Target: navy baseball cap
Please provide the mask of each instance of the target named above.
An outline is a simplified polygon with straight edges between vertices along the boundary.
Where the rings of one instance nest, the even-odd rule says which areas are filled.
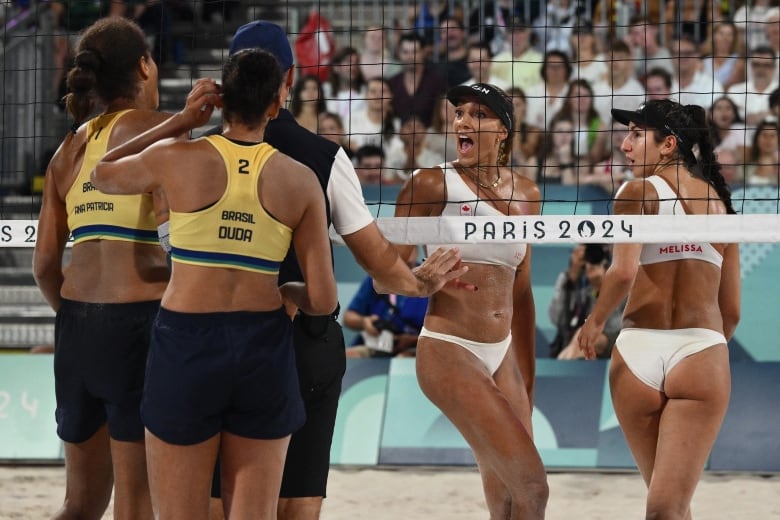
[[[499,89],[493,85],[485,83],[476,83],[471,85],[462,85],[454,87],[448,91],[447,98],[452,104],[456,106],[466,99],[471,98],[477,98],[480,102],[493,110],[506,127],[508,131],[512,132],[513,126],[513,105],[510,99]]]
[[[229,46],[229,54],[232,55],[241,50],[255,48],[267,51],[275,56],[283,72],[288,71],[293,64],[293,57],[288,38],[285,32],[280,26],[265,20],[258,20],[244,25],[238,28]]]

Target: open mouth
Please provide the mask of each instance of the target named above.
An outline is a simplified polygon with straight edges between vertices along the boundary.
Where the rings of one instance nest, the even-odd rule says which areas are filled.
[[[463,154],[464,154],[471,150],[474,145],[474,141],[469,137],[462,135],[458,136],[458,151]]]

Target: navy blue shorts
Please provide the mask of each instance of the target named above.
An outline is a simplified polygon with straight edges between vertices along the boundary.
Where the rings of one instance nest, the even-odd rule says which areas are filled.
[[[299,380],[307,417],[305,424],[292,435],[286,458],[280,495],[284,498],[315,497],[325,497],[330,463],[330,452],[342,382],[346,368],[345,345],[341,327],[334,316],[313,317],[299,314],[294,321],[294,343]],[[221,497],[221,480],[218,465],[212,483],[212,497]]]
[[[305,414],[298,384],[292,340],[292,322],[282,309],[263,312],[180,313],[161,308],[153,328],[141,414],[144,424],[149,431],[166,442],[179,445],[189,445],[205,441],[222,431],[253,439],[277,439],[291,434],[304,423]]]
[[[122,441],[136,441],[144,439],[144,430],[139,413],[144,383],[144,374],[152,324],[159,309],[159,301],[109,304],[82,303],[63,299],[55,320],[55,348],[54,361],[57,433],[65,442],[78,443],[86,441],[107,421],[111,438]]]

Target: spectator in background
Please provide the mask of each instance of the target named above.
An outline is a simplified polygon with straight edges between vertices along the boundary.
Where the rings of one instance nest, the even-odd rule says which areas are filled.
[[[554,292],[548,308],[548,316],[551,322],[556,328],[556,335],[549,345],[551,358],[557,358],[560,353],[569,343],[576,331],[587,316],[587,312],[580,298],[582,291],[588,284],[585,274],[584,263],[585,244],[576,244],[570,251],[568,264],[566,270],[560,273],[556,279]]]
[[[452,16],[448,16],[443,18],[439,26],[440,30],[440,45],[441,49],[437,60],[440,65],[442,73],[446,79],[447,88],[465,83],[471,75],[467,62],[468,49],[465,29],[461,20]]]
[[[400,66],[395,60],[395,58],[387,46],[387,32],[385,27],[374,25],[369,27],[365,30],[363,48],[359,56],[361,75],[366,79],[377,77],[389,78],[396,74],[400,71]]]
[[[444,157],[445,162],[453,160],[457,157],[457,139],[452,129],[452,124],[454,120],[454,107],[447,99],[445,95],[441,95],[436,102],[431,126],[427,129],[428,137],[426,141],[428,148],[435,153]]]
[[[573,284],[568,284],[568,278],[564,280],[560,290],[558,284],[561,280],[556,284],[556,293],[550,305],[550,318],[557,311],[555,324],[564,324],[563,337],[568,337],[568,341],[556,357],[561,360],[584,359],[584,355],[580,350],[576,341],[573,341],[579,329],[585,321],[599,295],[603,280],[610,262],[609,254],[605,246],[600,244],[589,244],[584,247],[583,258],[583,268],[585,283],[577,289]],[[625,299],[616,308],[608,318],[604,328],[595,344],[596,357],[603,359],[609,359],[616,339],[622,327],[622,316],[625,305]],[[557,308],[553,306],[558,298],[563,300],[564,306]]]
[[[354,153],[348,148],[348,141],[341,118],[336,114],[329,112],[323,112],[319,114],[318,133],[324,138],[329,140],[343,148],[343,149],[351,160]]]
[[[615,108],[633,110],[643,102],[645,97],[645,89],[635,76],[635,70],[630,49],[623,41],[615,40],[610,47],[611,57],[611,69],[606,83],[597,84],[593,86],[596,108],[604,121],[611,121],[610,109]]]
[[[556,117],[551,123],[550,129],[544,135],[544,145],[535,182],[545,185],[554,184],[575,185],[577,181],[576,173],[578,165],[576,161],[574,133],[574,123],[570,118]]]
[[[649,70],[644,80],[647,100],[653,100],[670,99],[672,96],[673,80],[671,73],[662,68],[654,68]]]
[[[423,50],[423,39],[415,33],[405,33],[400,38],[399,42],[398,57],[403,70],[390,79],[388,83],[392,97],[392,110],[395,116],[404,119],[411,115],[418,115],[426,126],[430,126],[436,101],[446,91],[446,81],[435,68],[425,62]]]
[[[744,184],[744,166],[741,159],[739,159],[737,152],[729,148],[716,148],[714,151],[718,161],[721,166],[721,172],[727,184],[731,186]]]
[[[349,147],[355,153],[359,148],[367,144],[372,144],[382,147],[386,146],[395,131],[395,122],[393,117],[392,102],[390,91],[387,81],[382,78],[374,78],[368,81],[365,104],[357,110],[351,114],[351,118],[347,124]]]
[[[577,23],[577,10],[579,2],[575,0],[551,0],[546,3],[546,10],[533,21],[534,32],[537,39],[537,48],[546,52],[553,51],[560,51],[570,59],[572,55],[569,39],[573,28]]]
[[[534,126],[547,129],[552,118],[561,108],[565,99],[568,88],[568,82],[571,77],[572,67],[566,54],[560,51],[550,51],[545,54],[541,72],[543,82],[535,85],[525,90],[527,98],[527,107],[526,122]]]
[[[635,15],[629,22],[629,28],[628,41],[634,61],[634,69],[637,77],[643,80],[649,70],[658,67],[663,69],[674,75],[674,71],[669,50],[660,45],[658,24],[641,15]],[[635,109],[636,105],[630,108]]]
[[[299,79],[294,86],[292,91],[290,103],[290,110],[298,124],[313,133],[318,133],[319,118],[320,114],[326,112],[326,104],[321,83],[316,76],[308,75]]]
[[[767,14],[770,9],[771,0],[747,0],[742,6],[738,8],[734,14],[733,21],[740,33],[745,51],[769,44],[768,43],[764,26]]]
[[[386,166],[384,170],[386,174],[383,178],[383,183],[395,184],[404,182],[416,169],[432,167],[444,163],[444,156],[430,150],[426,145],[428,135],[425,127],[419,117],[412,115],[402,123],[398,134],[391,139],[388,146]]]
[[[428,297],[409,297],[393,294],[379,294],[375,291],[372,277],[365,277],[344,314],[344,326],[359,332],[351,347],[346,348],[346,357],[351,358],[386,357],[413,357],[419,333],[422,328],[428,302]],[[413,248],[406,263],[413,269],[418,264],[418,249]]]
[[[573,29],[570,39],[572,51],[573,79],[586,79],[591,85],[606,81],[609,69],[604,55],[600,53],[598,46],[598,41],[593,32],[593,25],[588,21],[584,21],[577,24]]]
[[[713,77],[726,89],[745,80],[745,58],[741,55],[739,33],[733,22],[727,21],[715,22],[712,32],[712,39],[706,41],[705,45],[710,47],[709,52],[705,52],[705,57],[702,61],[702,72],[705,77]]]
[[[580,163],[587,167],[604,159],[607,154],[607,125],[601,118],[594,106],[594,98],[592,89],[589,83],[583,79],[570,81],[565,101],[557,116],[571,120],[574,124],[574,148],[575,162]]]
[[[361,72],[358,53],[353,47],[345,47],[335,53],[331,61],[329,79],[322,85],[328,111],[338,114],[349,128],[353,114],[365,104],[366,92],[366,82]]]
[[[538,160],[541,151],[544,133],[542,129],[526,123],[526,110],[527,106],[525,93],[519,88],[510,88],[507,93],[513,103],[514,117],[511,165],[522,174],[535,182],[537,176]]]
[[[632,179],[633,175],[630,163],[621,149],[622,143],[626,133],[625,127],[616,121],[613,121],[611,126],[610,135],[610,154],[605,160],[598,163],[594,166],[592,172],[581,176],[579,180],[581,184],[591,184],[601,187],[612,198],[624,181]]]
[[[510,88],[515,87],[520,88],[527,92],[529,87],[540,83],[542,79],[540,74],[544,57],[532,47],[532,34],[530,26],[522,17],[515,17],[507,28],[508,32],[508,49],[495,55],[491,67],[491,76],[499,78]]]
[[[780,141],[778,129],[778,120],[771,116],[759,122],[755,131],[751,147],[745,162],[744,173],[745,182],[749,185],[780,185],[780,159],[778,155],[780,148]]]
[[[719,0],[666,0],[665,5],[665,26],[666,42],[684,36],[692,38],[698,46],[709,39],[710,25],[723,19],[720,11]]]
[[[507,83],[501,78],[497,76],[491,75],[492,53],[488,44],[479,42],[469,44],[467,55],[467,64],[470,75],[470,77],[461,84],[468,85],[475,83],[489,83],[502,89],[507,89]]]
[[[368,144],[359,148],[355,154],[355,170],[361,185],[375,185],[381,183],[383,175],[383,170],[385,154],[383,153],[382,148],[376,145]]]
[[[748,65],[752,73],[752,80],[734,85],[728,90],[727,94],[739,108],[740,115],[749,127],[755,126],[769,114],[769,98],[772,91],[778,87],[778,76],[776,56],[771,48],[766,46],[753,49],[748,59]]]
[[[674,41],[671,46],[672,60],[676,77],[676,85],[673,86],[672,95],[682,105],[698,105],[707,110],[712,104],[714,99],[725,93],[723,87],[718,80],[711,75],[705,75],[701,58],[696,43],[692,37],[684,34]]]
[[[728,149],[733,150],[739,158],[744,158],[754,131],[746,128],[739,114],[738,108],[732,99],[726,96],[718,97],[708,111],[708,123],[713,144],[719,150]]]

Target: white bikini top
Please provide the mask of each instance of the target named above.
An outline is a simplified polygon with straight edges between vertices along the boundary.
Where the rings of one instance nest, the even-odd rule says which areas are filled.
[[[720,268],[723,260],[722,255],[709,243],[658,243],[654,244],[645,244],[642,249],[640,260],[640,265],[645,265],[669,261],[686,260],[699,260],[711,263]],[[686,215],[685,210],[676,192],[660,177],[654,175],[644,179],[655,187],[659,200],[658,215]]]
[[[447,200],[441,216],[506,216],[488,203],[481,200],[464,182],[452,163],[448,163],[437,166],[443,171]],[[457,244],[463,262],[500,265],[515,269],[523,261],[526,251],[526,243],[511,243],[493,244],[486,242],[477,244]],[[426,255],[440,247],[452,247],[452,245],[440,244],[429,244],[424,246]]]

